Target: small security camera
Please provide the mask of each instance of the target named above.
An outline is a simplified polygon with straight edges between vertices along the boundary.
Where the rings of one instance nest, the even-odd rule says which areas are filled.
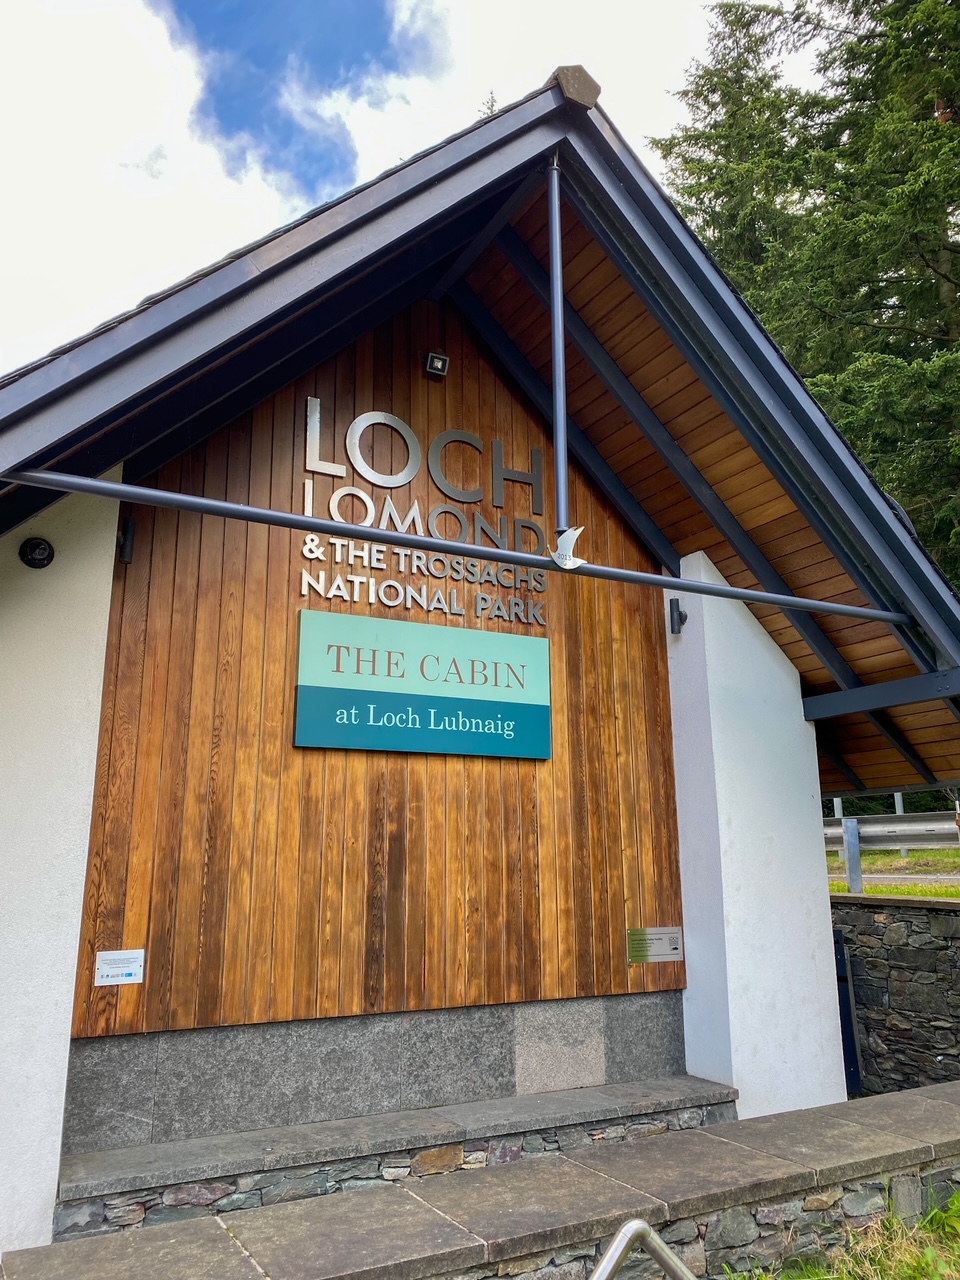
[[[19,558],[25,566],[35,569],[41,569],[47,567],[54,558],[54,547],[47,539],[40,537],[30,537],[23,541],[19,548]]]

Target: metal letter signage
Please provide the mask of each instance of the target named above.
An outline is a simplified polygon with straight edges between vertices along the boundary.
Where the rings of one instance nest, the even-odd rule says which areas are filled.
[[[543,638],[301,609],[294,746],[547,759],[551,753],[549,640]]]

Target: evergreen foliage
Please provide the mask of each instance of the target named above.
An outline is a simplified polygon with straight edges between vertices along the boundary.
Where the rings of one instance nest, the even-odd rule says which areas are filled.
[[[667,163],[668,183],[679,206],[876,478],[905,508],[923,541],[955,582],[960,582],[960,3],[955,0],[798,0],[772,5],[723,0],[716,5],[707,59],[692,66],[681,96],[691,121],[655,144]],[[783,71],[783,56],[806,51],[819,79],[815,89],[790,84]]]

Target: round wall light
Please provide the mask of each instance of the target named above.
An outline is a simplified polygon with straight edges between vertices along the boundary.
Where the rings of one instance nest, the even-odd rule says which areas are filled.
[[[51,542],[41,537],[30,537],[23,541],[19,548],[19,557],[25,566],[35,569],[41,569],[48,566],[54,558],[54,548]]]

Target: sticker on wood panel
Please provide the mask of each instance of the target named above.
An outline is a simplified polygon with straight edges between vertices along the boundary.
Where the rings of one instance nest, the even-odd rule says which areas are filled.
[[[549,639],[301,609],[294,746],[546,759],[551,755]]]
[[[96,954],[94,987],[135,984],[143,983],[144,949],[130,949],[132,950],[100,951]]]
[[[682,928],[674,927],[665,928],[644,928],[627,930],[628,964],[682,961],[684,957]]]

